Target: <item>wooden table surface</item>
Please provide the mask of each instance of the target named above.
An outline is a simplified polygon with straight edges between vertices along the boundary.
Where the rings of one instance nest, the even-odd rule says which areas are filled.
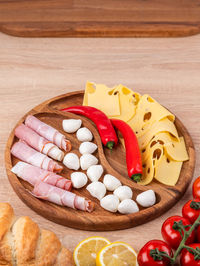
[[[60,238],[65,246],[72,250],[84,238],[95,235],[105,236],[112,241],[120,240],[128,242],[138,250],[148,239],[161,238],[160,229],[162,223],[168,216],[181,213],[181,207],[191,196],[191,187],[189,187],[184,197],[169,211],[162,216],[146,224],[128,230],[105,232],[90,232],[77,230],[58,225],[43,218],[27,207],[17,196],[9,184],[4,165],[4,151],[7,139],[11,130],[19,119],[30,109],[49,98],[75,90],[83,89],[87,80],[93,81],[97,83],[104,83],[110,86],[121,83],[140,92],[149,94],[176,114],[184,123],[192,136],[196,150],[197,159],[194,177],[200,176],[200,158],[199,154],[200,148],[200,103],[200,35],[186,38],[162,39],[100,39],[96,38],[79,39],[45,38],[38,39],[10,37],[0,33],[0,101],[1,105],[0,132],[0,201],[11,202],[17,216],[28,215],[42,227],[54,231]]]

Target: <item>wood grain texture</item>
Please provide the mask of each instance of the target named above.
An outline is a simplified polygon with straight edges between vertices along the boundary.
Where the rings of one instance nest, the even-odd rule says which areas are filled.
[[[122,39],[92,38],[15,38],[0,33],[0,101],[1,105],[0,128],[0,201],[6,201],[11,203],[17,216],[28,215],[43,228],[54,231],[66,247],[72,251],[78,242],[89,236],[98,235],[106,237],[111,241],[119,240],[128,242],[138,251],[149,239],[162,239],[160,231],[163,221],[168,217],[176,214],[180,215],[183,204],[192,197],[190,185],[181,200],[164,214],[154,220],[147,223],[130,229],[114,231],[96,232],[78,230],[56,224],[40,216],[20,200],[12,188],[7,177],[4,160],[4,152],[8,137],[11,131],[22,116],[39,103],[58,95],[64,94],[70,91],[84,89],[86,80],[106,84],[111,87],[121,83],[143,94],[148,93],[163,105],[168,107],[184,124],[192,137],[196,152],[196,163],[194,179],[200,175],[200,137],[199,133],[200,123],[199,119],[200,107],[200,85],[200,35],[186,38],[126,38]]]
[[[114,37],[152,37],[165,36],[163,37],[186,36],[196,34],[200,32],[200,6],[198,0],[150,0],[146,1],[142,0],[104,0],[100,1],[94,0],[52,0],[48,1],[44,0],[29,0],[28,2],[24,0],[9,0],[5,1],[0,1],[0,31],[14,36],[35,37]]]
[[[10,152],[12,145],[18,140],[14,135],[14,129],[12,130],[6,146],[5,155],[5,162],[8,178],[13,188],[19,197],[31,208],[41,215],[57,223],[67,226],[79,229],[97,231],[116,230],[130,228],[147,222],[160,216],[174,205],[184,194],[192,179],[195,165],[195,153],[192,139],[184,126],[177,117],[175,122],[179,135],[184,137],[189,157],[188,161],[184,162],[181,171],[177,184],[174,187],[163,185],[155,181],[145,187],[133,182],[127,174],[125,149],[119,143],[112,153],[102,146],[100,137],[96,128],[89,119],[85,119],[81,116],[76,115],[59,111],[64,108],[76,105],[82,105],[84,92],[78,91],[59,96],[40,104],[28,113],[34,115],[39,119],[55,128],[65,135],[72,143],[72,151],[80,157],[79,148],[80,143],[76,137],[76,133],[72,134],[65,133],[62,129],[62,123],[63,119],[77,118],[82,120],[84,126],[90,129],[94,137],[94,141],[98,147],[98,151],[94,155],[98,158],[99,162],[104,168],[104,174],[110,174],[117,177],[123,185],[129,186],[133,191],[133,198],[135,201],[138,194],[149,189],[153,189],[156,194],[156,204],[148,208],[140,208],[139,212],[127,215],[122,215],[118,213],[111,213],[101,208],[98,200],[91,196],[85,187],[81,189],[72,191],[79,195],[92,200],[95,204],[95,210],[91,213],[74,210],[70,208],[63,207],[44,201],[38,199],[32,196],[28,191],[32,191],[32,187],[26,182],[19,179],[16,175],[11,172],[11,168],[15,165],[18,160]],[[65,167],[61,175],[70,178],[72,171]],[[23,122],[27,115],[25,115],[17,124],[17,126]],[[103,174],[99,181],[103,182]],[[87,171],[78,170],[85,173]]]

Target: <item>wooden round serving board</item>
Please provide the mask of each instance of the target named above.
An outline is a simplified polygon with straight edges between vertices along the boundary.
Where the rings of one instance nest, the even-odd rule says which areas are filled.
[[[142,186],[133,182],[127,175],[124,149],[120,143],[112,152],[107,149],[102,147],[101,139],[95,126],[90,120],[70,113],[64,113],[59,110],[65,107],[82,104],[83,96],[83,91],[78,91],[59,96],[49,100],[35,107],[18,122],[16,126],[23,122],[26,116],[29,114],[35,115],[39,119],[56,128],[68,138],[72,143],[72,151],[80,155],[78,149],[80,144],[75,135],[65,133],[62,129],[62,120],[69,118],[81,118],[84,126],[90,129],[94,136],[94,141],[98,146],[98,150],[95,154],[104,168],[105,172],[113,175],[120,179],[123,184],[132,187],[134,200],[139,193],[152,188],[156,193],[157,202],[153,207],[145,208],[140,208],[140,211],[134,214],[124,215],[117,213],[111,213],[101,208],[98,200],[91,196],[85,187],[76,191],[76,193],[92,200],[95,204],[95,210],[91,213],[70,209],[72,208],[62,207],[46,201],[40,200],[32,196],[29,192],[33,188],[28,183],[18,178],[11,170],[18,160],[10,154],[10,150],[13,144],[17,139],[14,135],[14,128],[11,133],[8,140],[5,153],[5,161],[8,178],[13,188],[22,201],[35,211],[48,219],[60,224],[71,227],[84,230],[113,230],[129,228],[149,221],[159,216],[168,210],[178,201],[188,188],[189,184],[192,179],[195,162],[195,153],[192,139],[180,120],[176,118],[176,126],[180,135],[184,136],[188,152],[190,157],[189,161],[183,163],[181,172],[177,185],[172,187],[164,185],[154,181],[148,186]],[[65,167],[62,175],[69,178],[72,171]]]

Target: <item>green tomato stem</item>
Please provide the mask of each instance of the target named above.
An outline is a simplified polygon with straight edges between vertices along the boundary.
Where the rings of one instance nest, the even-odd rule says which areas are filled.
[[[200,208],[200,202],[198,202],[192,201],[190,204],[190,206],[192,209],[199,210]]]
[[[165,257],[170,260],[171,265],[175,264],[178,256],[182,250],[183,249],[185,248],[186,249],[194,255],[194,259],[199,261],[200,257],[200,250],[199,248],[195,249],[186,245],[185,244],[188,238],[196,227],[199,225],[200,225],[200,214],[192,226],[190,228],[187,232],[185,228],[189,227],[188,226],[184,226],[182,222],[183,221],[178,222],[174,222],[173,229],[179,231],[181,235],[182,239],[176,251],[175,252],[173,257],[171,257],[165,252],[159,251],[157,248],[150,251],[150,256],[156,261],[161,261],[163,257]]]
[[[192,249],[186,245],[185,244],[185,243],[190,235],[193,231],[200,223],[200,214],[194,223],[187,232],[183,226],[183,228],[184,234],[179,246],[174,254],[174,255],[171,262],[173,264],[175,264],[176,260],[178,256],[182,250],[184,248],[189,249],[187,248]]]

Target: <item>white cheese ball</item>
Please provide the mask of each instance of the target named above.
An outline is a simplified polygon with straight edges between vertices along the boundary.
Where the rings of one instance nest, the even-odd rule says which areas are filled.
[[[82,154],[91,154],[95,152],[97,148],[97,145],[95,143],[89,142],[83,142],[79,147],[79,152]]]
[[[62,123],[63,129],[64,131],[68,133],[73,133],[77,131],[81,126],[82,122],[80,119],[65,119],[65,121],[64,119]]]
[[[88,182],[88,178],[87,178],[86,174],[85,174],[81,172],[73,172],[71,175],[71,181],[74,188],[80,188],[84,187],[87,183]]]
[[[131,199],[126,199],[122,201],[121,201],[118,207],[118,211],[122,214],[129,214],[134,213],[139,211],[139,209],[137,203]]]
[[[87,170],[87,175],[89,179],[93,182],[98,181],[102,175],[104,170],[103,169],[102,165],[94,165],[90,166]]]
[[[80,163],[82,170],[87,170],[90,166],[95,165],[98,163],[98,159],[94,156],[90,154],[85,154],[81,156],[80,159]]]
[[[116,196],[112,194],[113,195],[108,195],[101,199],[100,203],[101,207],[107,210],[108,211],[113,212],[117,212],[119,203],[119,200],[117,196],[116,198]]]
[[[148,207],[153,206],[156,202],[156,196],[154,191],[152,190],[148,190],[146,191],[141,193],[136,197],[136,201],[139,202],[137,203],[144,207]]]
[[[121,187],[121,182],[115,177],[109,174],[106,174],[104,177],[103,182],[106,187],[108,191],[113,191],[119,187],[120,185]]]
[[[63,163],[67,168],[75,170],[78,170],[80,167],[79,157],[74,153],[70,153],[66,154],[63,160]]]
[[[76,134],[77,139],[82,142],[91,141],[92,141],[93,137],[93,135],[89,129],[85,127],[83,127],[79,129]]]
[[[94,182],[90,184],[89,184],[86,189],[87,189],[92,196],[100,200],[104,197],[106,193],[106,189],[103,183],[101,182]]]
[[[127,186],[122,186],[118,187],[116,190],[115,188],[114,195],[118,197],[120,201],[122,201],[126,199],[132,199],[133,193],[131,188]]]
[[[56,160],[61,161],[63,160],[64,156],[64,152],[60,150],[57,146],[53,146],[55,147],[51,148],[48,150],[48,147],[52,145],[52,143],[48,143],[44,146],[43,153]]]

